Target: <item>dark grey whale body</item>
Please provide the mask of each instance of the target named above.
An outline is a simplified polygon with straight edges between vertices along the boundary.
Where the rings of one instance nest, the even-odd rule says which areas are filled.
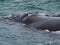
[[[50,17],[44,16],[36,17],[39,15],[35,16],[31,16],[27,19],[25,24],[27,25],[35,28],[45,30],[43,29],[48,29],[50,31],[59,31],[60,29],[60,17]]]
[[[7,18],[14,21],[23,23],[31,27],[38,29],[42,29],[43,30],[48,29],[50,31],[60,31],[60,17],[53,17],[43,16],[38,14],[26,13],[27,14],[13,16]]]

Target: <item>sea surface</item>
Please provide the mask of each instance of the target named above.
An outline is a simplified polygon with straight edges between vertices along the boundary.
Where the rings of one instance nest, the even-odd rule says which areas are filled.
[[[60,32],[51,32],[39,30],[31,28],[24,27],[23,24],[17,22],[9,21],[11,20],[6,20],[2,19],[2,21],[0,18],[0,45],[60,45]],[[30,12],[28,11],[33,12],[44,12],[51,13],[60,12],[60,0],[0,0],[0,16],[8,16],[10,14],[14,14],[18,12]]]

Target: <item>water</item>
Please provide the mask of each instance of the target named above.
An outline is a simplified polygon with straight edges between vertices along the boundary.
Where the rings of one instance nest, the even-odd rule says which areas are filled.
[[[3,19],[1,20],[0,21],[0,45],[60,45],[60,33],[54,33],[56,32],[53,33],[39,30],[32,29],[24,27],[22,24],[15,22],[14,22],[7,20],[3,21],[5,20]],[[32,11],[32,12],[36,11],[41,12],[51,12],[51,13],[55,12],[59,12],[60,10],[60,0],[0,0],[0,16],[8,15],[11,14],[19,12],[21,12],[26,11],[24,12],[28,11]]]
[[[0,15],[6,15],[18,12],[23,11],[36,11],[41,12],[41,11],[54,12],[59,12],[60,10],[60,0],[36,0],[38,1],[34,0],[0,0]]]

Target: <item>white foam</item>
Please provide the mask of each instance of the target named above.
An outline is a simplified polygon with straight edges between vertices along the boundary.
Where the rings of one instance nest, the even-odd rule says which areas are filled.
[[[60,31],[54,31],[56,32],[51,32],[53,33],[60,34]]]

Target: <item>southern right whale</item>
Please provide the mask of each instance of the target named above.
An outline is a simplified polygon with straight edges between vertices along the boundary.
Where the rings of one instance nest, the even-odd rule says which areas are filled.
[[[50,31],[60,31],[60,17],[50,17],[45,15],[47,14],[44,15],[36,13],[35,14],[33,13],[23,13],[25,14],[20,14],[8,17],[5,18],[7,19],[18,22],[20,23],[20,22],[24,24],[30,26],[28,27],[32,27],[38,29],[42,29],[43,30],[48,29]]]

